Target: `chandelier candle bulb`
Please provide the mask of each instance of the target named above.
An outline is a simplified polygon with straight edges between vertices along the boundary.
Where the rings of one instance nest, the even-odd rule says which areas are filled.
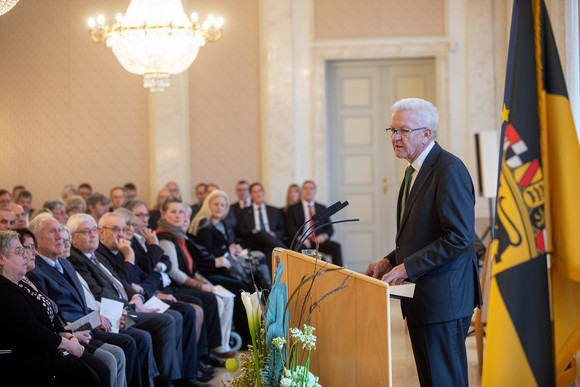
[[[201,25],[198,21],[198,16],[195,12],[191,14],[191,20],[186,15],[180,0],[168,0],[161,2],[154,0],[131,0],[124,17],[120,12],[116,17],[117,24],[107,26],[103,15],[99,15],[96,27],[94,18],[89,19],[89,31],[91,39],[97,43],[103,43],[109,46],[124,69],[134,74],[143,75],[144,86],[152,91],[159,91],[169,86],[169,74],[178,74],[188,69],[198,55],[199,48],[204,46],[207,41],[213,42],[219,40],[222,34],[223,18],[210,14],[207,20]]]

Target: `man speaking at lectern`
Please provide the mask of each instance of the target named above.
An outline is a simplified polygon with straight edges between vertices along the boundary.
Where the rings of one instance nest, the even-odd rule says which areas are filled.
[[[435,141],[436,132],[439,116],[436,106],[425,100],[412,98],[400,100],[394,104],[390,127],[387,131],[391,138],[395,156],[407,160],[409,164],[398,196],[396,248],[383,259],[368,266],[365,274],[389,283],[394,281],[398,284],[406,279],[416,284],[414,298],[402,298],[401,305],[403,316],[407,321],[417,369],[421,386],[468,386],[468,377],[465,341],[474,307],[479,306],[481,301],[474,244],[474,190],[472,181],[464,164],[455,156],[441,148]]]

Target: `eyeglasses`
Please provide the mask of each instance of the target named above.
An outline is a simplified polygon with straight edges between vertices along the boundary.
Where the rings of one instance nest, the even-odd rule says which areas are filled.
[[[32,254],[33,253],[37,250],[35,246],[33,245],[29,246],[23,246],[24,252],[27,252]]]
[[[86,236],[89,236],[92,232],[92,234],[97,235],[97,228],[90,228],[92,229],[78,230],[73,233],[77,234],[76,233],[82,234]]]
[[[429,129],[426,127],[420,127],[422,128],[408,129],[402,129],[388,128],[387,127],[386,132],[391,135],[391,137],[395,136],[398,132],[401,137],[405,137],[409,135],[412,132],[425,129]]]
[[[135,214],[136,217],[140,218],[149,219],[151,215],[143,213],[138,213],[140,214]]]
[[[129,222],[127,224],[127,228],[133,227],[133,228],[137,227],[137,223]]]
[[[22,256],[26,253],[25,252],[24,248],[20,247],[16,247],[18,248],[15,248],[13,254],[18,256]]]
[[[117,234],[121,232],[125,233],[127,231],[127,227],[120,228],[116,226],[114,227],[102,227],[103,229],[107,229],[111,231],[112,233]]]
[[[15,219],[10,221],[6,219],[1,219],[0,222],[0,224],[10,224],[10,226],[14,226],[16,224],[16,220]]]

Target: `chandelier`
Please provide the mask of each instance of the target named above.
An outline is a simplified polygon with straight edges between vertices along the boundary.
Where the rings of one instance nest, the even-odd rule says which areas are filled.
[[[12,9],[16,4],[20,0],[0,0],[0,15],[2,15],[6,13]]]
[[[117,14],[117,22],[111,26],[105,25],[105,19],[101,14],[96,21],[93,17],[89,19],[89,32],[92,40],[97,43],[104,43],[111,48],[114,54],[124,69],[134,74],[143,75],[143,86],[153,91],[160,91],[170,85],[169,74],[178,74],[186,70],[196,58],[199,50],[207,41],[212,42],[217,41],[222,35],[223,18],[209,15],[207,20],[202,23],[198,22],[198,16],[194,12],[189,19],[184,11],[180,0],[131,0],[125,15]]]

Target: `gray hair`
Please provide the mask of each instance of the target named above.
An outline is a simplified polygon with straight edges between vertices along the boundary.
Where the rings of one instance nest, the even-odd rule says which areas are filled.
[[[47,209],[51,211],[58,208],[64,208],[64,202],[61,200],[55,200],[51,201],[47,201],[43,204],[43,208]]]
[[[99,228],[103,228],[105,225],[108,219],[113,217],[120,218],[124,220],[123,216],[117,213],[110,213],[110,212],[105,214],[99,219],[98,226]]]
[[[147,210],[147,205],[144,201],[136,199],[134,199],[127,202],[122,207],[132,211],[136,206],[141,205],[143,205]]]
[[[70,196],[64,201],[66,212],[70,211],[75,208],[79,208],[80,212],[85,212],[86,210],[86,204],[84,200],[81,196],[77,195],[72,195],[74,196]]]
[[[51,219],[56,221],[56,220],[52,215],[51,213],[45,212],[39,214],[31,220],[31,221],[28,228],[36,237],[43,229],[43,221],[47,219]]]
[[[11,246],[13,240],[18,240],[18,233],[14,231],[10,230],[5,230],[7,231],[0,231],[0,254],[6,256],[10,250]]]
[[[432,132],[432,137],[435,137],[435,134],[439,119],[439,114],[437,109],[431,102],[417,98],[409,98],[405,99],[401,99],[392,105],[393,112],[412,111],[414,112],[420,126],[429,128]]]
[[[96,226],[96,223],[93,217],[87,214],[81,213],[83,214],[77,214],[73,215],[69,218],[67,222],[67,226],[71,234],[76,232],[82,223],[92,221]]]
[[[127,224],[132,223],[134,223],[133,224],[137,222],[137,219],[133,212],[125,208],[120,208],[116,210],[112,213],[119,215],[124,218],[124,219]]]

